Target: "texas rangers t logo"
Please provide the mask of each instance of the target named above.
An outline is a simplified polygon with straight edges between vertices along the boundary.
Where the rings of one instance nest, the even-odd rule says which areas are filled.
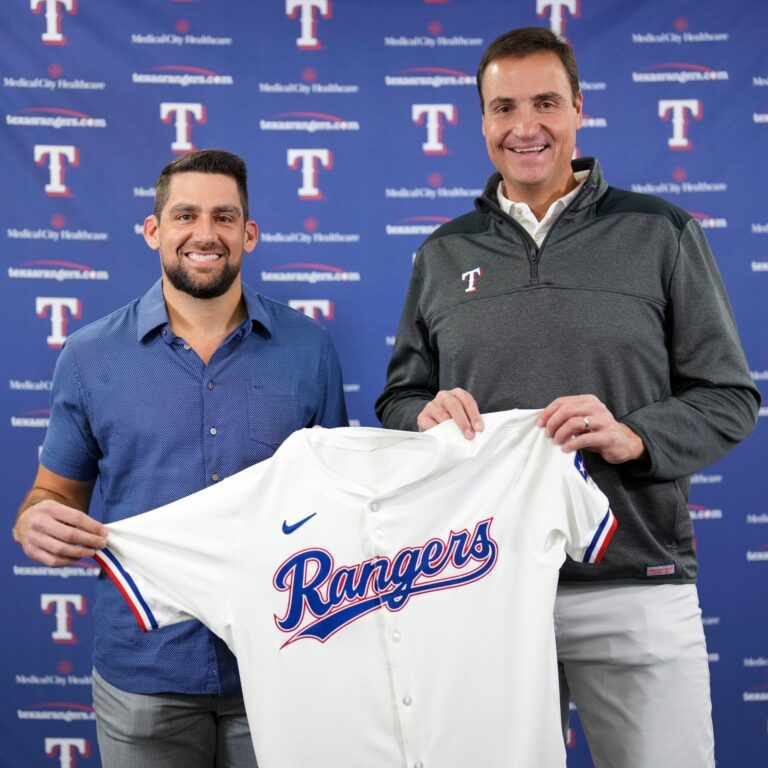
[[[428,155],[447,155],[448,150],[442,139],[443,135],[444,121],[452,125],[456,125],[458,110],[454,104],[412,104],[412,121],[418,125],[426,123],[427,135],[426,140],[422,145],[422,151]]]
[[[61,28],[62,24],[62,8],[69,14],[75,14],[77,11],[77,5],[76,0],[30,0],[30,7],[33,13],[39,14],[44,10],[46,25],[46,29],[41,38],[45,45],[65,45],[68,41]]]
[[[323,643],[334,634],[359,618],[382,607],[390,611],[402,610],[413,595],[463,586],[483,578],[495,567],[499,546],[489,533],[493,517],[476,524],[474,531],[451,532],[447,540],[432,538],[422,546],[403,548],[391,558],[379,556],[354,565],[335,568],[333,556],[324,549],[316,548],[297,552],[282,563],[274,575],[273,584],[276,589],[287,594],[287,609],[282,617],[275,616],[276,623],[281,632],[292,633],[282,648],[301,638],[313,638]]]
[[[45,186],[45,191],[48,196],[55,197],[70,197],[70,189],[65,183],[65,160],[72,166],[79,166],[79,149],[72,145],[59,145],[35,144],[34,149],[34,162],[39,165],[43,165],[48,157],[49,181]]]
[[[544,18],[546,14],[546,10],[550,8],[550,28],[553,33],[561,38],[565,39],[565,17],[564,10],[568,10],[574,17],[578,17],[580,14],[579,4],[578,0],[537,0],[536,9],[537,14],[540,18]]]
[[[301,36],[296,40],[297,48],[304,50],[314,50],[322,48],[317,35],[317,21],[318,17],[326,19],[331,18],[331,0],[286,0],[286,13],[291,20],[299,15],[301,27]]]
[[[667,141],[669,148],[673,150],[690,150],[694,147],[688,136],[689,115],[697,120],[701,120],[703,112],[703,106],[701,101],[696,99],[664,99],[658,101],[658,117],[667,122],[671,118],[673,129],[673,135]]]
[[[170,123],[172,118],[175,114],[175,139],[171,144],[171,150],[178,155],[195,150],[195,146],[191,141],[191,128],[190,115],[198,124],[204,124],[207,118],[205,106],[201,103],[180,103],[162,102],[160,106],[160,118],[165,123]]]
[[[477,279],[483,276],[483,271],[481,267],[476,267],[461,274],[461,280],[466,284],[465,293],[473,293],[477,291]]]

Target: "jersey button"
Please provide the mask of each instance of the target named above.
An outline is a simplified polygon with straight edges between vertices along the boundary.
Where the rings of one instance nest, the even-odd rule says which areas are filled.
[[[372,502],[369,506],[369,508],[371,512],[375,512],[379,510],[379,504],[375,502]]]
[[[403,697],[402,701],[405,706],[410,706],[412,703],[412,697],[408,695],[407,695]]]
[[[401,634],[397,631],[395,631],[392,636],[392,638],[395,642],[399,642],[401,639]]]
[[[422,761],[416,761],[418,762],[414,763],[414,768],[423,768],[424,765]]]

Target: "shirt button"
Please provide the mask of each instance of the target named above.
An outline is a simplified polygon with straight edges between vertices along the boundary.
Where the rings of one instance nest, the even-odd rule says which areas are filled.
[[[207,385],[207,386],[209,390],[213,390],[215,386],[214,382],[213,381],[209,381]]]
[[[185,343],[183,346],[184,350],[190,350],[190,345]]]
[[[211,476],[211,480],[214,482],[218,482],[220,478],[220,477],[217,473],[213,473]]]
[[[167,329],[163,329],[165,330],[162,330],[162,336],[166,337],[168,333]]]
[[[405,706],[410,706],[412,703],[412,697],[408,695],[407,695],[403,697],[402,701]]]
[[[395,642],[399,642],[401,639],[401,635],[399,632],[395,631],[392,636],[392,638]]]
[[[214,436],[217,434],[217,430],[215,427],[211,427],[209,431],[212,436]]]

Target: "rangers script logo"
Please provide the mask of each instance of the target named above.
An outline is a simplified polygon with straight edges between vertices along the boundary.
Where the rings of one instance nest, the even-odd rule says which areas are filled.
[[[359,618],[382,607],[394,612],[402,609],[413,595],[463,586],[483,578],[495,567],[498,554],[498,543],[489,535],[493,517],[476,524],[474,531],[451,532],[447,540],[435,538],[418,547],[403,548],[391,558],[379,556],[355,565],[334,567],[333,555],[323,549],[307,549],[292,555],[276,571],[273,581],[275,589],[287,593],[287,610],[283,617],[275,616],[276,623],[281,632],[292,633],[282,648],[301,638],[313,638],[323,643],[334,634]]]

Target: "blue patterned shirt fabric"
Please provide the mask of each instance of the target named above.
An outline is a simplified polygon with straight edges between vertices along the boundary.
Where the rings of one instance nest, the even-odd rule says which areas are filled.
[[[308,317],[242,286],[249,317],[220,344],[207,366],[190,346],[171,330],[159,280],[142,298],[70,335],[57,362],[52,392],[50,423],[41,454],[41,464],[56,474],[78,481],[98,480],[105,523],[120,520],[190,495],[272,455],[294,430],[318,424],[329,428],[347,425],[340,365],[328,333]],[[107,681],[125,691],[148,694],[164,692],[226,694],[240,689],[236,661],[222,641],[196,621],[186,621],[151,633],[142,633],[122,596],[102,574],[98,579],[94,609],[94,666]],[[200,579],[206,579],[201,563]]]

